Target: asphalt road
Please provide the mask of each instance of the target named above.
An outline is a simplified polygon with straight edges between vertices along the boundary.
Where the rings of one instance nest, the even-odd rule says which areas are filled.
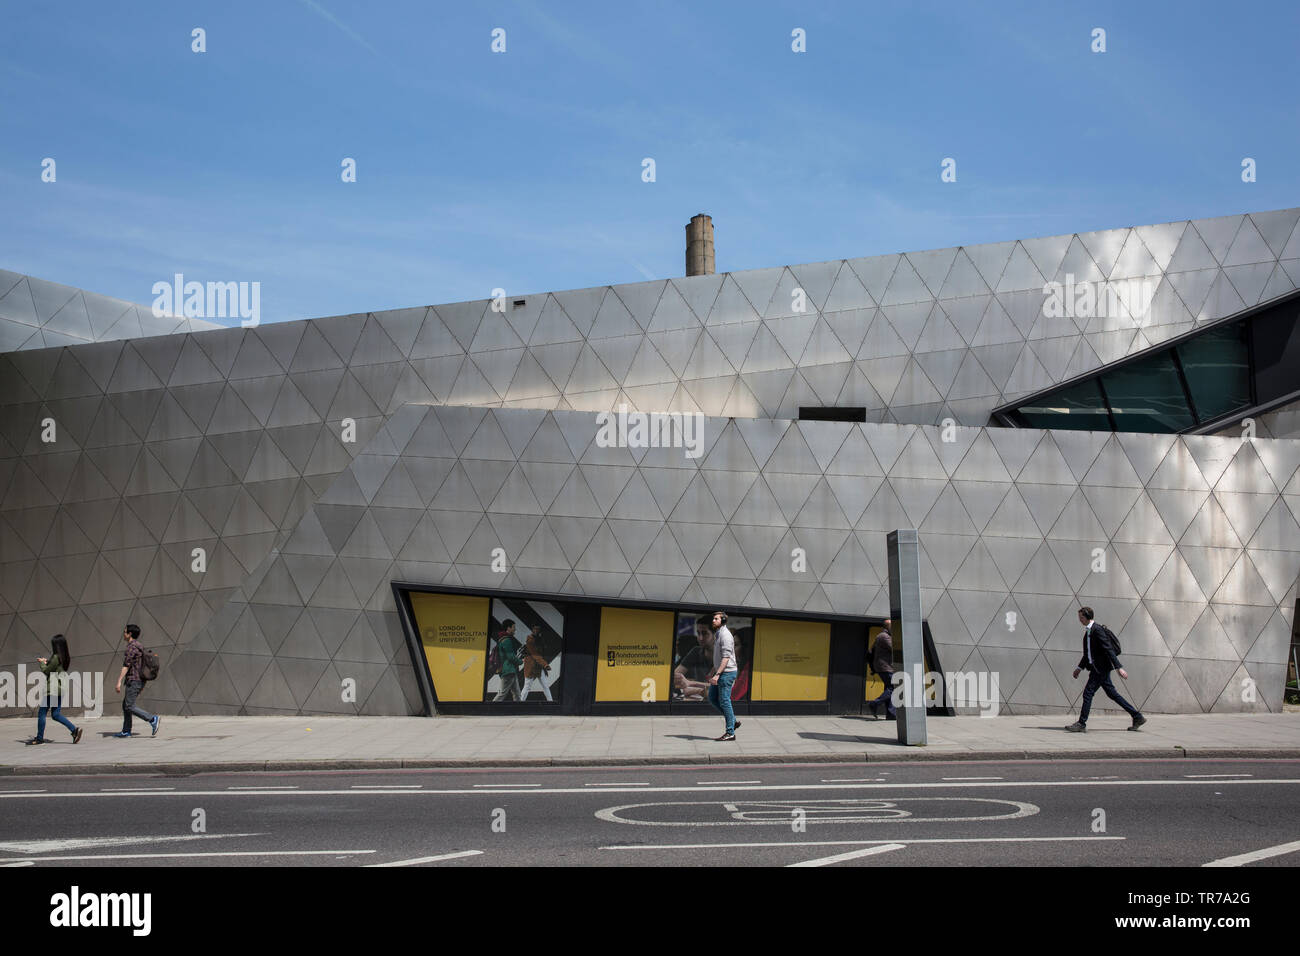
[[[89,776],[0,779],[0,866],[485,866],[792,866],[1054,866],[1201,866],[1215,861],[1258,868],[1300,864],[1300,760],[1046,761],[600,768]]]

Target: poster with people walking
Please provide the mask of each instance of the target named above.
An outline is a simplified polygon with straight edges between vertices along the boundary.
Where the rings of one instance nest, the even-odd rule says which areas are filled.
[[[497,599],[492,601],[489,625],[489,638],[484,701],[558,702],[561,676],[564,623],[563,614],[551,603],[519,599]]]

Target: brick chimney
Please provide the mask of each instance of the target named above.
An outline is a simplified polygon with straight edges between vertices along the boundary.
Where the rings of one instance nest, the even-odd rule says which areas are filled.
[[[711,217],[704,214],[696,214],[686,226],[686,276],[707,275],[715,273],[714,232]]]

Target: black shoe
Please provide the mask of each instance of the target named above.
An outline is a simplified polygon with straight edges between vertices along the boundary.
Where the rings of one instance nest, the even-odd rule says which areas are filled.
[[[1083,723],[1077,722],[1064,728],[1067,732],[1080,733],[1086,732],[1086,727]]]
[[[1138,731],[1141,726],[1144,725],[1147,721],[1145,717],[1139,713],[1138,715],[1134,717],[1131,725],[1127,730],[1134,731]]]
[[[868,702],[869,709],[874,718],[879,719],[880,716],[879,711],[879,702],[874,700]]]
[[[742,725],[742,721],[736,720],[734,724],[734,730],[739,730]]]
[[[82,737],[83,733],[83,728],[78,727],[73,733],[73,743],[75,744],[79,743]]]
[[[716,742],[730,741],[734,741],[736,738],[734,733],[726,733],[715,739]]]
[[[46,741],[42,738],[33,737],[25,741],[26,745],[37,745],[44,744]]]

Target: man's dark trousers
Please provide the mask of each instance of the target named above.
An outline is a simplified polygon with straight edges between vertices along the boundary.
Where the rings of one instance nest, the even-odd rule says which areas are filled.
[[[152,723],[154,716],[145,711],[136,704],[136,700],[144,686],[143,681],[128,681],[125,686],[125,695],[123,701],[124,722],[122,732],[131,734],[132,726],[132,714],[147,722]]]
[[[1104,690],[1107,696],[1135,718],[1139,715],[1139,711],[1126,701],[1118,692],[1111,680],[1109,670],[1104,671],[1090,670],[1089,679],[1082,696],[1082,704],[1079,723],[1086,725],[1093,698],[1098,689]]]
[[[878,675],[884,683],[884,690],[881,695],[870,702],[874,714],[876,706],[881,704],[885,706],[887,715],[896,717],[896,708],[893,699],[894,688],[893,683],[893,672],[885,672]]]

